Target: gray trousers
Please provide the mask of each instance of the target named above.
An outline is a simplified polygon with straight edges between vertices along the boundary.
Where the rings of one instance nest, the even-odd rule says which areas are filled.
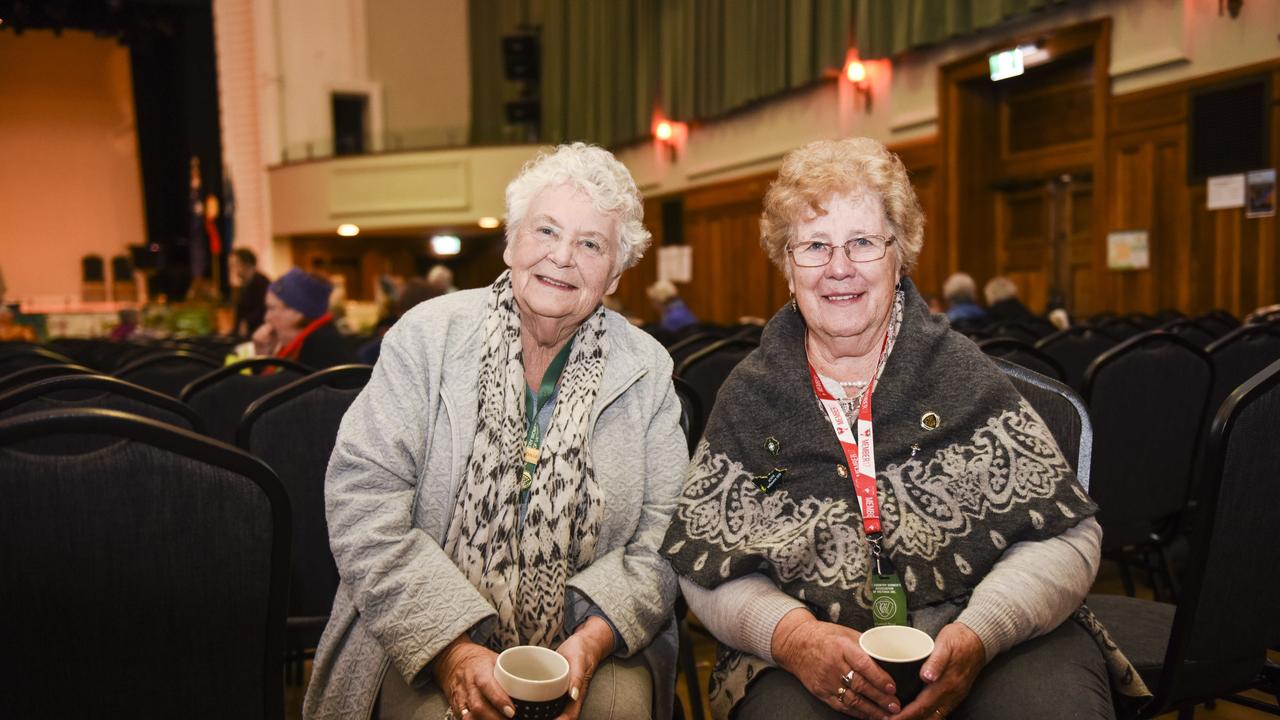
[[[981,671],[967,698],[947,716],[951,720],[1022,720],[1031,716],[1041,720],[1115,720],[1105,660],[1095,641],[1078,623],[1068,620],[1051,633],[1020,644],[998,656]],[[761,720],[783,718],[848,719],[814,696],[790,673],[776,669],[765,672],[749,686],[745,697],[737,705],[732,716],[736,720]]]
[[[645,660],[637,656],[629,659],[608,658],[598,666],[588,687],[582,711],[578,716],[583,720],[648,720],[652,717],[653,685]],[[381,687],[379,720],[442,720],[449,708],[447,699],[434,683],[422,688],[409,688],[395,669],[389,669]]]

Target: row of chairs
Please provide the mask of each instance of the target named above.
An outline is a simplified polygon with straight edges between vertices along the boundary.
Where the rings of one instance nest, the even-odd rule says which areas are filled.
[[[275,485],[284,501],[284,562],[273,561],[285,578],[280,598],[284,614],[264,626],[259,616],[241,616],[258,630],[269,628],[266,680],[241,674],[240,683],[265,683],[266,717],[278,717],[282,656],[291,682],[302,683],[302,663],[316,644],[327,618],[338,580],[324,520],[323,480],[340,419],[370,376],[369,366],[342,366],[313,373],[293,362],[260,358],[210,372],[185,386],[177,399],[115,377],[80,372],[36,381],[0,394],[0,424],[44,417],[81,417],[70,430],[27,434],[13,446],[19,453],[0,455],[0,467],[20,459],[4,477],[26,477],[73,467],[121,481],[120,495],[108,497],[111,487],[100,488],[88,506],[139,523],[128,487],[132,481],[169,483],[165,491],[194,500],[197,511],[207,500],[200,471],[173,471],[174,464],[190,464],[210,457],[253,469],[243,458],[253,459],[271,475],[266,480],[255,470],[247,473],[258,486]],[[131,624],[134,618],[116,601],[102,603],[98,593],[77,588],[69,603],[84,602],[97,606],[96,614],[85,607],[76,616],[101,619],[105,610],[128,616],[122,623]],[[221,686],[230,695],[225,702],[206,704],[210,716],[257,716],[230,702],[244,702],[246,695]],[[163,658],[182,657],[181,664],[224,682],[225,668],[211,669],[200,659],[156,649]],[[180,544],[224,559],[220,544],[209,539],[214,530],[203,529],[198,542]],[[246,568],[221,567],[231,589],[243,584],[251,596],[256,586],[235,577]],[[219,526],[242,541],[247,525],[218,515]],[[126,552],[146,556],[165,545],[136,542]],[[174,613],[147,612],[159,622],[175,624]],[[250,640],[241,633],[225,632],[227,643]],[[164,714],[190,714],[192,699],[180,700],[183,711]],[[272,375],[247,375],[242,371],[272,369]],[[169,683],[155,702],[168,702]],[[142,643],[160,642],[142,630]],[[124,437],[105,438],[126,425]],[[52,557],[34,563],[37,568],[58,560]],[[185,690],[190,683],[171,684],[175,692]],[[224,556],[226,560],[248,557],[240,552]],[[202,593],[212,602],[222,597],[217,593]],[[271,636],[279,624],[280,643]],[[124,550],[116,543],[108,552]],[[250,518],[253,507],[241,510]]]

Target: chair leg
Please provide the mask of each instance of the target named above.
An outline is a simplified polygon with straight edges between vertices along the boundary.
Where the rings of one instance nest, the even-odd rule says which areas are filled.
[[[688,631],[687,621],[681,619],[678,626],[679,642],[679,658],[680,672],[685,675],[686,688],[690,702],[689,715],[691,720],[705,720],[702,707],[702,701],[699,683],[690,635]]]
[[[1180,588],[1175,576],[1173,563],[1169,555],[1169,550],[1167,544],[1161,544],[1158,549],[1158,554],[1164,578],[1170,595],[1169,602],[1176,604],[1180,596]]]
[[[1117,561],[1121,576],[1122,583],[1127,596],[1132,597],[1136,597],[1136,590],[1131,572],[1128,563],[1128,557],[1123,553],[1118,556]]]

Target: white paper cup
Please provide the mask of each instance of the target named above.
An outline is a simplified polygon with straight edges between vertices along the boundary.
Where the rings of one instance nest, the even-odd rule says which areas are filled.
[[[503,651],[498,657],[494,670],[495,679],[516,704],[516,717],[525,720],[538,720],[556,718],[568,703],[569,677],[569,665],[565,658],[553,650],[536,646],[517,646]]]
[[[924,661],[933,651],[934,641],[927,633],[909,626],[886,625],[872,628],[862,633],[859,642],[862,649],[878,663],[892,678],[896,687],[896,696],[904,706],[912,701],[924,686],[919,674]]]

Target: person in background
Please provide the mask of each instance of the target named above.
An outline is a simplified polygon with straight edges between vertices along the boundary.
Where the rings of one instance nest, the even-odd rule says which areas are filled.
[[[296,361],[313,369],[320,369],[351,362],[353,359],[334,323],[329,308],[332,286],[326,280],[294,267],[271,284],[266,295],[264,322],[252,335],[257,355],[267,355]]]
[[[16,341],[37,342],[37,337],[33,328],[16,322],[14,312],[8,306],[0,305],[0,342],[7,341]]]
[[[239,287],[237,296],[233,329],[234,334],[240,337],[247,337],[257,328],[262,325],[265,313],[265,300],[270,282],[268,278],[257,270],[257,255],[249,248],[236,248],[227,260],[229,273]]]
[[[438,292],[436,294],[444,294],[456,292],[459,289],[453,285],[454,278],[452,271],[446,266],[442,264],[438,264],[431,267],[426,276],[426,284]]]
[[[123,342],[127,341],[136,335],[140,329],[140,313],[134,309],[123,309],[118,312],[119,322],[108,335],[109,340],[115,342]]]
[[[1010,278],[1003,276],[995,276],[984,286],[984,293],[988,308],[987,312],[990,318],[995,321],[1022,321],[1034,319],[1035,315],[1018,299],[1018,287]]]
[[[659,325],[663,330],[674,333],[698,323],[697,318],[680,298],[677,289],[671,281],[663,279],[655,282],[647,288],[646,293],[651,302],[660,315]]]
[[[975,326],[985,324],[988,319],[987,313],[976,303],[977,287],[972,277],[966,273],[957,272],[947,278],[943,286],[943,295],[947,303],[946,316],[953,326]]]

